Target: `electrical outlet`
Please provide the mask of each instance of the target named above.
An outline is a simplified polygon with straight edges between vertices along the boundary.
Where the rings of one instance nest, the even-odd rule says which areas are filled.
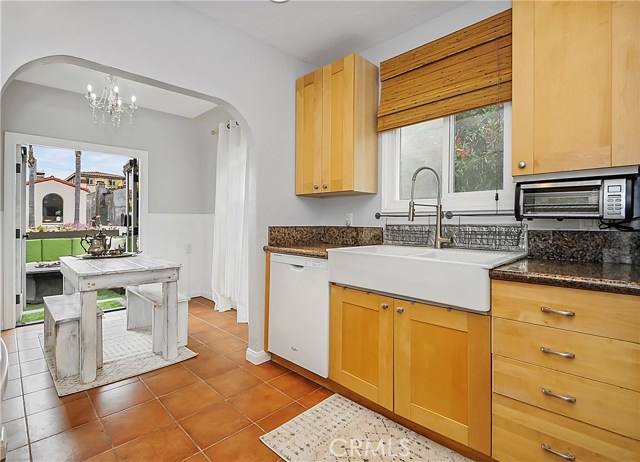
[[[186,254],[190,254],[192,251],[192,245],[190,244],[186,244],[185,247],[185,252]]]
[[[349,227],[353,225],[353,212],[346,212],[345,215],[345,224],[348,228]]]

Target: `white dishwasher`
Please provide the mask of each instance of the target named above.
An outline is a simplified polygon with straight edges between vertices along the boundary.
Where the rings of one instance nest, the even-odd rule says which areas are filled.
[[[270,260],[269,323],[268,346],[269,351],[323,377],[328,377],[329,350],[329,302],[328,265],[327,259],[279,254],[273,253]]]

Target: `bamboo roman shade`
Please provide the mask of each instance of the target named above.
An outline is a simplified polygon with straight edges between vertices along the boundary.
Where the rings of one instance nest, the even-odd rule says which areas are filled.
[[[511,9],[383,62],[380,66],[381,98],[378,116],[378,132],[394,129],[480,107],[511,100],[512,51],[511,46]]]

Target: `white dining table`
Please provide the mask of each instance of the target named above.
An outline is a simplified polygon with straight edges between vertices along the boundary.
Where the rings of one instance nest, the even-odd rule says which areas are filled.
[[[97,375],[96,346],[97,337],[96,328],[97,290],[154,283],[162,283],[162,295],[163,305],[167,307],[166,317],[163,321],[163,340],[162,357],[168,360],[175,359],[178,354],[178,300],[177,286],[181,264],[138,254],[133,256],[83,259],[78,257],[70,256],[60,258],[60,270],[63,276],[63,290],[65,294],[80,292],[80,314],[79,329],[80,351],[80,383],[89,383],[95,380]]]

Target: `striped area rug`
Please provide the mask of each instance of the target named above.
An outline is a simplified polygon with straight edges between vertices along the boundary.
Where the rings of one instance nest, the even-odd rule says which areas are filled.
[[[469,462],[469,459],[370,410],[338,394],[335,394],[259,439],[287,462],[353,462],[357,461],[378,462],[404,461],[427,462]]]

